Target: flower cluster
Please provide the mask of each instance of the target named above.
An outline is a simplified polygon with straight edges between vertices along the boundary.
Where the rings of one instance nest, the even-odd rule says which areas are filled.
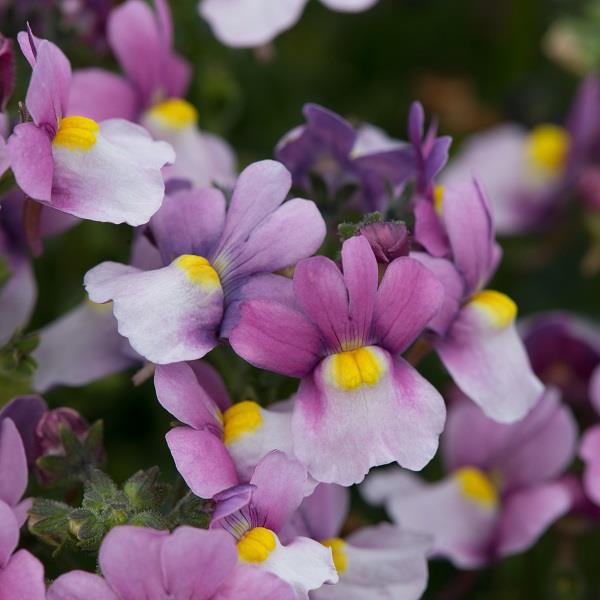
[[[473,137],[449,160],[451,138],[439,135],[436,121],[426,128],[422,104],[409,106],[406,140],[395,139],[371,124],[355,124],[316,103],[304,106],[304,122],[274,143],[274,156],[239,169],[233,149],[222,138],[199,129],[197,109],[185,99],[193,66],[176,52],[168,1],[127,0],[106,16],[107,42],[123,74],[92,67],[74,71],[62,50],[27,27],[16,40],[32,72],[17,123],[2,113],[0,245],[0,377],[25,389],[0,409],[0,600],[140,600],[147,599],[266,600],[417,599],[426,591],[429,558],[448,558],[458,569],[473,570],[529,549],[554,523],[568,516],[598,524],[600,508],[600,329],[567,312],[540,314],[517,322],[517,304],[493,281],[504,254],[495,237],[550,228],[565,210],[566,194],[580,196],[587,211],[599,209],[600,84],[594,78],[584,81],[565,126],[542,124],[529,131],[510,123]],[[56,388],[79,387],[133,367],[136,385],[153,378],[154,395],[164,412],[166,446],[179,476],[175,485],[162,482],[156,469],[139,471],[119,486],[103,471],[106,460],[101,421],[90,423],[71,407],[50,407]],[[87,298],[71,311],[25,335],[37,297],[34,263],[46,240],[78,225],[82,219],[132,227],[129,260],[97,263],[83,277]],[[234,46],[260,46],[297,21],[306,1],[201,0],[200,11],[221,41]],[[0,107],[5,110],[11,95],[16,45],[5,39],[0,50]],[[415,475],[435,459],[440,445],[445,474],[433,482]],[[362,11],[377,0],[321,0],[333,10]],[[353,485],[371,517],[351,508],[350,489]],[[381,505],[390,521],[373,522]],[[568,472],[577,455],[584,469]]]

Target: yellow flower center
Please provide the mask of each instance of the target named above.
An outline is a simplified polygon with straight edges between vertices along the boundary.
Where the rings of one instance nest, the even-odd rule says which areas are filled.
[[[334,381],[338,388],[345,390],[353,390],[365,385],[374,385],[378,383],[383,371],[383,367],[380,359],[372,349],[368,347],[362,347],[354,350],[337,353],[331,357],[331,366]]]
[[[526,142],[526,151],[529,158],[534,166],[550,174],[559,174],[564,168],[570,144],[568,133],[564,128],[550,124],[543,124],[533,129],[529,135]]]
[[[195,107],[185,100],[177,98],[171,98],[153,106],[150,110],[150,115],[159,121],[164,126],[176,131],[184,129],[191,125],[195,125],[198,120],[198,112]]]
[[[236,441],[245,434],[255,432],[261,425],[263,420],[260,407],[256,402],[250,401],[243,401],[232,406],[225,411],[223,415],[223,420],[224,430],[223,437],[225,445]]]
[[[511,324],[517,316],[517,306],[515,302],[506,295],[500,292],[492,290],[483,290],[472,297],[469,304],[481,309],[488,317],[494,326],[498,328],[503,328]]]
[[[200,256],[187,254],[179,257],[175,260],[176,266],[183,270],[190,281],[199,286],[206,287],[220,287],[220,279],[218,274],[206,258]]]
[[[348,564],[348,558],[345,549],[347,545],[345,541],[339,538],[329,538],[321,541],[321,544],[327,547],[331,548],[334,565],[339,574],[347,570]]]
[[[434,188],[433,197],[434,203],[434,207],[438,215],[442,215],[443,208],[443,204],[444,192],[445,189],[443,185],[436,185]]]
[[[474,467],[465,467],[458,470],[454,475],[458,481],[462,495],[467,499],[486,507],[495,507],[498,503],[498,491],[491,479],[483,472],[479,469]]]
[[[79,116],[71,116],[61,119],[58,130],[53,140],[53,144],[67,149],[71,151],[81,151],[88,152],[96,143],[97,139],[97,135],[100,130],[98,123],[91,119]]]
[[[264,562],[276,547],[276,538],[274,533],[269,529],[262,527],[256,527],[247,532],[237,543],[238,555],[240,559],[245,562],[256,563]]]

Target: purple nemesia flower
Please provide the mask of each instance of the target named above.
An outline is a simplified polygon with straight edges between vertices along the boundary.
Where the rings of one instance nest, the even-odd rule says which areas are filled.
[[[282,165],[273,161],[262,161],[249,166],[240,175],[227,211],[224,195],[218,189],[181,190],[167,197],[162,208],[150,223],[150,230],[163,259],[164,268],[147,271],[117,263],[105,262],[88,272],[85,277],[85,285],[92,301],[102,303],[112,300],[119,331],[143,357],[155,363],[164,364],[200,358],[216,346],[218,336],[227,337],[229,329],[237,317],[237,306],[248,295],[262,296],[273,293],[285,278],[271,274],[315,253],[325,237],[325,224],[314,203],[306,200],[294,199],[284,202],[291,185],[290,175]]]
[[[305,467],[295,460],[289,458],[282,452],[274,451],[265,456],[257,465],[249,483],[235,486],[215,495],[216,506],[210,525],[210,529],[223,529],[229,532],[237,542],[238,554],[241,562],[253,564],[268,572],[273,573],[292,586],[298,600],[308,599],[308,592],[318,589],[325,583],[337,583],[338,577],[330,549],[311,539],[304,537],[292,537],[285,546],[277,536],[303,501],[307,475]]]
[[[444,285],[445,297],[443,308],[429,326],[434,335],[432,341],[443,363],[460,389],[481,407],[489,417],[502,422],[510,422],[522,418],[535,403],[543,391],[543,386],[531,369],[527,355],[514,323],[517,311],[516,305],[507,295],[484,288],[495,271],[502,253],[494,238],[494,225],[486,194],[476,179],[465,183],[445,188],[435,210],[436,228],[416,230],[416,238],[430,253],[414,252],[410,255],[420,261],[435,274]]]
[[[568,312],[549,312],[532,317],[519,324],[519,330],[522,336],[534,371],[545,384],[556,386],[561,390],[564,400],[577,407],[581,408],[588,405],[590,381],[595,370],[600,364],[600,331],[596,325]]]
[[[438,312],[443,296],[442,287],[430,271],[411,258],[401,257],[389,264],[379,286],[377,261],[366,238],[358,236],[345,241],[342,251],[343,274],[334,262],[323,256],[306,259],[297,265],[293,279],[294,304],[290,288],[287,299],[251,299],[241,305],[240,320],[230,336],[230,342],[237,353],[256,366],[302,379],[295,399],[292,426],[294,452],[317,481],[348,485],[361,481],[371,467],[396,461],[408,468],[417,470],[424,467],[434,455],[445,418],[445,408],[442,397],[417,371],[399,356]]]
[[[157,366],[154,379],[157,397],[161,405],[185,425],[170,430],[165,436],[178,470],[194,493],[203,498],[210,498],[241,481],[248,482],[258,462],[271,451],[280,450],[293,457],[291,434],[291,411],[276,411],[264,409],[257,402],[245,401],[232,405],[229,396],[219,375],[207,362],[195,361],[191,363],[181,363]]]
[[[522,552],[532,546],[540,535],[556,520],[567,512],[571,505],[571,494],[567,485],[557,479],[573,460],[577,438],[577,427],[570,410],[560,403],[558,390],[548,389],[534,409],[520,422],[513,424],[499,424],[483,415],[474,404],[464,398],[458,399],[449,410],[447,427],[442,440],[444,459],[449,475],[441,482],[428,484],[407,473],[386,471],[372,474],[363,486],[364,495],[371,502],[384,503],[392,519],[410,530],[426,532],[433,536],[433,555],[450,558],[460,568],[477,568],[497,558]]]
[[[292,173],[294,184],[303,189],[310,189],[310,173],[315,172],[322,177],[326,184],[330,195],[334,196],[344,185],[354,184],[359,188],[351,200],[360,210],[386,212],[389,201],[389,189],[399,188],[413,172],[413,161],[411,148],[408,144],[392,140],[375,128],[368,126],[357,129],[340,116],[316,104],[308,104],[302,109],[307,124],[290,131],[278,144],[275,151],[276,156]]]
[[[164,194],[164,184],[161,172],[163,166],[174,161],[173,149],[166,143],[153,141],[144,129],[125,120],[113,119],[99,123],[86,117],[68,115],[67,101],[71,80],[71,68],[68,60],[56,46],[48,41],[35,39],[30,32],[23,32],[18,35],[21,48],[33,71],[26,99],[27,110],[34,121],[18,124],[8,141],[11,164],[18,185],[27,195],[43,204],[78,217],[101,221],[139,225],[146,223],[161,205]]]
[[[343,539],[339,537],[342,526],[348,514],[350,495],[348,489],[332,484],[320,484],[311,496],[306,497],[286,529],[286,534],[304,535],[312,538],[331,548],[334,560],[340,579],[335,586],[325,586],[309,594],[312,600],[357,600],[367,597],[413,600],[420,598],[426,587],[428,575],[427,564],[427,553],[430,542],[429,536],[406,532],[388,523],[362,528]]]
[[[223,44],[233,47],[257,47],[268,43],[284,31],[292,27],[299,19],[308,0],[279,0],[275,3],[270,0],[201,0],[199,10],[202,17],[207,20],[213,30],[214,34]],[[348,12],[357,12],[367,10],[376,4],[378,0],[321,0],[322,4],[335,11]]]
[[[440,177],[441,185],[455,184],[475,176],[485,184],[494,211],[498,233],[505,235],[521,234],[542,228],[563,208],[570,188],[579,181],[580,189],[586,198],[597,189],[591,171],[583,169],[586,164],[594,164],[593,156],[598,154],[600,127],[600,87],[596,79],[590,78],[582,83],[564,127],[553,124],[542,124],[530,130],[515,124],[502,124],[470,138]]]
[[[260,598],[266,600],[294,600],[294,594],[290,587],[278,578],[253,566],[239,565],[235,544],[229,535],[222,531],[208,531],[185,526],[178,527],[173,533],[146,528],[127,526],[119,526],[111,530],[102,542],[99,555],[99,562],[102,576],[80,571],[73,571],[59,577],[48,589],[47,600],[159,600],[242,600],[246,598]]]
[[[234,184],[236,173],[236,159],[233,151],[227,143],[217,136],[199,130],[197,126],[198,116],[196,109],[183,99],[189,86],[191,71],[190,64],[175,52],[173,46],[173,23],[167,0],[154,0],[155,11],[141,0],[129,0],[112,11],[108,20],[108,35],[109,43],[127,78],[96,68],[85,69],[74,72],[69,101],[69,111],[97,120],[121,118],[139,122],[156,138],[170,143],[176,151],[176,162],[164,170],[165,178],[187,178],[199,187],[207,186],[214,182],[226,186]]]

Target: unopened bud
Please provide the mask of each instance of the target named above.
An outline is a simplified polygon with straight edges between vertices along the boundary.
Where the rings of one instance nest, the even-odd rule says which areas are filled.
[[[409,254],[411,242],[410,238],[410,234],[405,224],[401,222],[384,221],[368,224],[359,230],[360,235],[364,236],[369,242],[379,264],[388,264],[398,257],[405,256]]]
[[[56,455],[63,455],[66,453],[61,434],[61,427],[64,427],[72,431],[81,442],[89,430],[89,425],[77,411],[67,407],[62,407],[46,412],[41,418],[36,428],[36,440],[39,456]]]

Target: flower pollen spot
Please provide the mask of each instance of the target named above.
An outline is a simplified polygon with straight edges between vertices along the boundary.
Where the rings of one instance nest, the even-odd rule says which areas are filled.
[[[183,270],[186,274],[189,280],[195,284],[202,287],[220,287],[220,279],[218,274],[206,258],[199,256],[189,254],[180,256],[175,260],[176,266]]]
[[[346,571],[348,566],[348,558],[345,550],[347,543],[340,538],[329,538],[321,541],[321,544],[331,549],[334,564],[336,569],[340,574]]]
[[[61,119],[58,130],[53,141],[54,145],[68,149],[70,151],[81,151],[86,152],[92,149],[96,143],[97,139],[97,135],[100,130],[98,123],[92,119],[86,117],[76,116],[71,116]]]
[[[262,527],[256,527],[247,532],[237,543],[238,555],[241,561],[252,563],[260,563],[265,561],[276,547],[276,541],[275,534],[269,529]]]
[[[534,128],[527,138],[526,145],[527,156],[535,167],[548,173],[553,175],[560,174],[564,168],[570,144],[569,140],[569,136],[566,130],[560,126],[549,124],[543,124]]]
[[[500,292],[492,290],[483,290],[472,297],[469,304],[481,309],[489,318],[495,327],[500,328],[506,327],[512,323],[517,315],[517,305],[510,297]]]
[[[497,489],[491,479],[483,472],[479,469],[474,467],[465,467],[458,470],[454,475],[459,484],[462,495],[467,499],[483,506],[491,508],[497,505],[499,500]]]
[[[378,383],[382,373],[383,369],[379,359],[373,351],[367,347],[363,347],[354,350],[337,353],[332,358],[333,379],[338,387],[345,390],[353,390],[365,385],[374,385]]]
[[[261,408],[256,402],[250,401],[243,401],[228,408],[223,414],[223,420],[224,430],[223,437],[225,445],[235,442],[242,436],[248,433],[253,433],[261,426],[262,422]]]
[[[182,99],[176,98],[172,98],[153,106],[150,110],[150,116],[158,121],[164,126],[175,131],[179,131],[197,123],[198,121],[198,112],[196,108],[188,102]]]

